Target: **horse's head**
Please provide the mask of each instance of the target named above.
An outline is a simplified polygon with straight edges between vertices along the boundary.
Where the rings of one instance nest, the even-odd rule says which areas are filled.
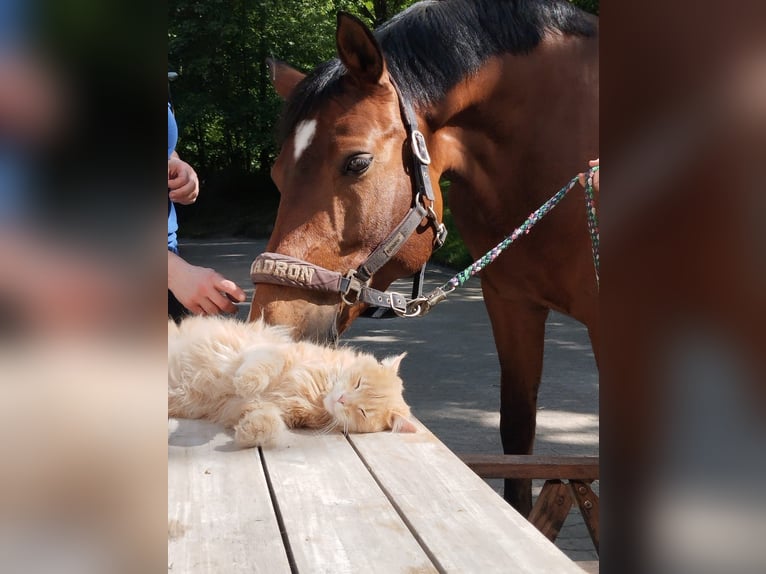
[[[254,279],[257,285],[250,312],[251,321],[263,315],[267,322],[294,326],[297,335],[322,341],[332,339],[345,330],[366,306],[357,294],[360,284],[384,291],[393,280],[415,273],[430,257],[439,225],[442,207],[436,174],[429,179],[428,156],[423,146],[412,151],[414,115],[406,103],[403,108],[398,91],[390,76],[380,47],[370,30],[353,16],[339,14],[336,38],[339,59],[323,64],[306,76],[282,63],[270,62],[274,87],[286,101],[281,149],[271,174],[281,194],[278,216],[267,248],[276,258],[253,263]],[[330,284],[343,275],[341,290],[306,289],[306,284],[326,271],[334,272]]]

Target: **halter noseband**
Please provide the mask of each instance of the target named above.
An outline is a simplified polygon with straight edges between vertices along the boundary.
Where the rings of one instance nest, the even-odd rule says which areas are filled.
[[[439,220],[433,206],[435,201],[428,167],[431,161],[423,134],[418,129],[417,119],[411,105],[406,101],[394,80],[389,78],[397,95],[402,118],[411,146],[413,165],[411,176],[414,200],[411,208],[399,224],[362,264],[344,274],[326,269],[314,264],[285,255],[266,252],[256,257],[251,266],[250,276],[253,283],[268,283],[321,291],[339,293],[343,303],[350,306],[360,302],[373,306],[391,310],[398,316],[408,316],[408,299],[397,293],[377,291],[369,286],[372,276],[381,268],[388,263],[426,218],[435,229],[434,250],[442,246],[447,236],[446,227]],[[415,290],[420,291],[425,263],[416,280]]]

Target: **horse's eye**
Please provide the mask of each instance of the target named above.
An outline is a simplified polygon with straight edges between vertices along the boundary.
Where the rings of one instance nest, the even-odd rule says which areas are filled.
[[[372,162],[373,156],[370,154],[356,154],[348,159],[345,169],[345,173],[360,175],[368,169]]]

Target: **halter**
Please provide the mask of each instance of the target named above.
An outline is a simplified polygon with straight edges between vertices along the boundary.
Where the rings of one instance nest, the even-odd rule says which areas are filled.
[[[250,276],[253,283],[267,283],[320,291],[338,293],[343,303],[350,306],[362,302],[372,306],[390,310],[398,316],[408,316],[408,299],[401,294],[376,290],[368,286],[375,273],[391,260],[426,218],[435,229],[434,250],[443,245],[447,235],[447,229],[439,219],[433,207],[435,201],[428,167],[431,161],[423,134],[419,131],[416,116],[410,103],[406,101],[393,78],[389,77],[397,96],[402,119],[411,147],[413,166],[411,175],[413,198],[413,205],[400,223],[361,265],[342,274],[296,258],[281,254],[266,252],[256,257],[251,266]],[[422,279],[426,265],[425,262],[415,280],[413,298],[422,296]]]
[[[345,275],[293,257],[267,252],[256,257],[251,266],[251,278],[254,284],[268,283],[340,294],[341,301],[350,306],[362,302],[376,308],[372,316],[377,317],[393,314],[402,317],[416,317],[425,315],[437,304],[445,300],[450,293],[497,258],[508,246],[527,233],[565,197],[578,181],[579,176],[575,176],[563,187],[537,209],[517,228],[483,256],[444,284],[423,296],[422,283],[426,267],[425,263],[415,277],[411,299],[398,293],[378,291],[369,286],[372,276],[394,256],[425,218],[435,227],[434,250],[442,246],[447,234],[444,224],[440,222],[433,208],[434,198],[428,167],[430,160],[424,136],[419,130],[413,109],[404,98],[395,82],[390,78],[398,98],[402,119],[410,141],[414,167],[411,175],[414,199],[413,205],[402,221],[357,269],[348,271]],[[599,282],[599,234],[593,186],[593,176],[600,168],[596,166],[588,169],[585,190],[587,217],[597,286]],[[337,316],[333,328],[337,327]]]

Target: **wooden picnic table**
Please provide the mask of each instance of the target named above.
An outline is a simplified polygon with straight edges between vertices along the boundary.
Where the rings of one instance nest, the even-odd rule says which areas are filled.
[[[458,573],[563,573],[583,571],[519,514],[420,423],[417,434],[378,433],[347,436],[303,431],[293,432],[285,449],[236,449],[229,434],[219,426],[201,421],[169,420],[168,483],[168,571],[174,573],[380,573],[384,574],[441,572]]]

